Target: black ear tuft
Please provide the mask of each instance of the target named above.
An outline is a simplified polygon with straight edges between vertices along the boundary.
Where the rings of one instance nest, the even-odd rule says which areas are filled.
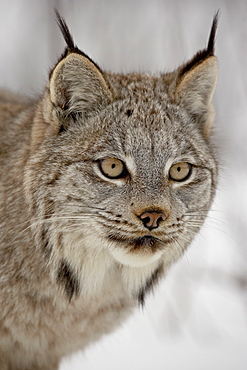
[[[214,55],[215,47],[215,39],[217,27],[218,26],[219,10],[218,10],[215,15],[213,19],[213,23],[212,24],[209,38],[207,48],[204,49],[197,52],[193,58],[183,65],[178,76],[181,77],[186,73],[188,72],[197,65],[209,57]]]
[[[61,31],[65,41],[67,45],[68,50],[71,52],[78,48],[75,45],[72,37],[68,27],[65,21],[61,16],[57,9],[55,9],[55,13],[57,18],[57,22],[59,27]]]
[[[57,22],[59,27],[61,31],[67,46],[64,53],[61,56],[58,61],[58,62],[62,60],[64,58],[70,53],[76,53],[81,55],[85,57],[91,62],[93,63],[96,68],[100,71],[101,71],[100,67],[86,54],[76,46],[73,39],[68,27],[64,19],[60,14],[57,9],[55,9],[55,13],[57,18]],[[51,77],[52,72],[51,70],[50,75]]]
[[[213,21],[209,38],[208,43],[207,50],[209,55],[214,55],[215,47],[215,38],[218,24],[219,14],[219,10],[218,10],[215,15]]]

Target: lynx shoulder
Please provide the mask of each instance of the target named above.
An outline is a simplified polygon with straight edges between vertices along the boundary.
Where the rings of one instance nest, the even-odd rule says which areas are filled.
[[[169,268],[184,252],[202,226],[214,197],[217,181],[217,161],[212,146],[212,129],[214,117],[212,99],[217,79],[217,60],[214,54],[214,44],[217,25],[217,14],[214,18],[207,47],[199,52],[189,61],[170,73],[157,75],[145,74],[119,74],[107,73],[75,45],[65,21],[57,14],[58,23],[67,45],[63,54],[50,73],[48,83],[41,98],[31,101],[5,91],[0,92],[0,300],[0,369],[57,369],[61,358],[83,348],[118,326],[138,304],[144,305],[146,295],[165,274]]]

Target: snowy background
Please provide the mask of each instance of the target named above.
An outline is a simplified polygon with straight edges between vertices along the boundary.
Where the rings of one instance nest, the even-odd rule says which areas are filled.
[[[90,347],[85,351],[63,361],[59,370],[151,370],[247,370],[247,245],[247,40],[247,0],[241,0],[121,0],[42,1],[34,0],[0,0],[0,38],[1,54],[0,58],[1,86],[30,95],[39,94],[46,82],[48,72],[65,47],[55,20],[53,8],[57,8],[66,19],[77,44],[102,67],[108,70],[125,72],[136,71],[170,71],[189,58],[206,44],[213,16],[216,10],[220,9],[220,19],[216,47],[220,71],[215,101],[217,113],[215,130],[221,161],[221,179],[215,203],[205,226],[182,260],[173,267],[168,277],[148,300],[144,310],[136,312],[119,330]]]

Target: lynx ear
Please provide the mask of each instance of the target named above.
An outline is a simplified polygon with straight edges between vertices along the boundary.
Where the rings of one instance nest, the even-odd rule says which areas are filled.
[[[82,117],[87,117],[104,107],[112,100],[112,92],[106,81],[100,68],[85,54],[76,47],[66,24],[57,12],[58,23],[67,44],[65,52],[53,70],[50,75],[49,90],[50,100],[53,107],[61,120],[65,121],[72,117],[75,119],[79,116]]]
[[[54,106],[63,110],[65,115],[75,115],[78,113],[85,116],[96,110],[101,106],[107,104],[111,100],[112,96],[111,92],[100,70],[85,56],[77,53],[69,53],[65,58],[60,61],[51,74],[50,83],[50,98]]]
[[[202,127],[205,136],[209,136],[213,122],[214,112],[212,104],[212,98],[216,85],[218,73],[217,59],[214,55],[214,50],[215,36],[218,18],[218,12],[214,18],[209,39],[207,48],[199,52],[187,63],[181,67],[178,71],[174,96],[176,101],[186,107],[193,117]]]

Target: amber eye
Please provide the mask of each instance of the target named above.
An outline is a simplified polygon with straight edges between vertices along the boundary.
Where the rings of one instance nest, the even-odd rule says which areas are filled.
[[[169,174],[170,178],[171,179],[175,181],[183,181],[187,180],[190,176],[192,171],[192,166],[190,163],[184,162],[180,162],[175,164],[170,168]]]
[[[99,165],[100,169],[104,176],[109,177],[107,178],[115,179],[124,177],[126,174],[126,169],[124,164],[121,160],[114,158],[105,158],[99,162]]]

